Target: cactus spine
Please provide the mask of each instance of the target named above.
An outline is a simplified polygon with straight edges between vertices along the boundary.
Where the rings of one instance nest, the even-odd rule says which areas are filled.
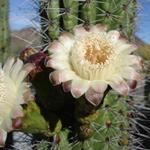
[[[9,40],[9,34],[8,19],[8,0],[1,0],[0,3],[0,60],[2,61],[6,59],[4,58],[6,58],[8,54]]]

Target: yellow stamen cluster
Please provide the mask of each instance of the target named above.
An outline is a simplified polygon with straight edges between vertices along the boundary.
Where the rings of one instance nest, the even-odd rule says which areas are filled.
[[[86,51],[85,55],[85,59],[86,59],[93,64],[104,64],[106,61],[107,59],[108,61],[109,57],[112,53],[112,49],[111,45],[104,40],[97,38],[91,38],[91,37],[87,39],[86,40],[84,44],[85,46],[85,51]]]

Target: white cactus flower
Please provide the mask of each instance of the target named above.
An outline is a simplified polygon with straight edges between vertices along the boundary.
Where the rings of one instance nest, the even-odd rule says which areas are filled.
[[[1,147],[5,145],[5,141],[7,136],[7,132],[8,132],[14,129],[13,124],[13,119],[17,118],[18,117],[23,117],[23,113],[22,108],[20,104],[26,103],[23,97],[24,94],[28,88],[28,84],[22,80],[24,80],[24,79],[27,75],[34,67],[32,64],[29,64],[23,65],[23,62],[19,59],[15,60],[14,58],[11,58],[7,60],[7,62],[3,65],[5,66],[0,65],[0,147]]]
[[[141,59],[137,56],[130,54],[137,49],[135,45],[131,44],[125,39],[121,38],[120,34],[117,30],[107,31],[106,27],[99,24],[92,26],[87,30],[81,25],[74,28],[74,34],[69,33],[65,33],[60,36],[58,40],[50,44],[49,48],[50,58],[47,63],[47,66],[53,68],[54,70],[50,75],[50,80],[54,85],[58,85],[62,83],[64,91],[71,91],[71,93],[74,98],[78,98],[85,94],[86,99],[94,105],[98,105],[101,101],[103,97],[104,93],[108,86],[109,86],[120,94],[127,95],[130,89],[129,82],[130,85],[139,79],[139,73],[134,69],[140,67]]]

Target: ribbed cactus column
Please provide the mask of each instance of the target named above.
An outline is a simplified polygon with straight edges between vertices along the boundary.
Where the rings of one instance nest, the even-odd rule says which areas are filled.
[[[42,37],[44,42],[47,43],[50,41],[48,40],[53,40],[57,38],[59,35],[60,30],[59,25],[60,11],[59,4],[59,0],[52,0],[48,1],[40,1],[40,8],[39,10],[41,18],[41,27],[43,36]]]
[[[2,61],[6,58],[8,54],[9,40],[9,34],[8,19],[8,0],[1,0],[0,3],[0,60]]]
[[[106,25],[111,29],[117,29],[121,30],[125,37],[127,37],[131,39],[131,35],[133,35],[135,22],[136,12],[137,8],[137,4],[136,0],[124,0],[120,1],[118,0],[114,0],[111,2],[108,0],[97,1],[95,0],[83,0],[79,1],[69,0],[61,0],[63,1],[55,0],[49,0],[51,1],[42,2],[41,5],[40,10],[44,10],[46,14],[42,13],[41,14],[41,19],[42,31],[44,35],[48,37],[52,40],[57,39],[61,32],[65,30],[66,31],[72,31],[75,25],[80,24],[85,24],[86,26],[92,24],[101,23]],[[47,19],[47,24],[46,22]]]
[[[80,3],[81,5],[80,12],[81,10],[81,17],[84,21],[85,25],[94,24],[96,23],[96,14],[97,8],[98,4],[97,6],[97,1],[95,0],[87,0],[84,2]]]
[[[63,18],[63,24],[64,30],[68,31],[72,31],[74,27],[74,26],[78,24],[78,9],[79,5],[78,1],[67,0],[63,0],[63,2],[62,2],[64,7]]]
[[[80,123],[82,120],[82,127],[80,132],[80,136],[87,138],[89,135],[91,138],[85,140],[83,146],[79,141],[78,146],[83,148],[84,149],[93,149],[97,150],[110,149],[114,150],[123,149],[127,150],[133,143],[129,131],[132,127],[130,123],[133,114],[129,111],[131,111],[131,107],[130,106],[125,98],[117,97],[119,96],[113,93],[114,92],[109,92],[106,97],[105,96],[104,102],[100,109],[97,110],[96,113],[89,115],[88,117],[80,118]]]
[[[59,25],[59,20],[60,16],[59,12],[60,12],[59,4],[59,0],[50,0],[48,3],[48,7],[47,9],[48,13],[49,25],[48,30],[49,36],[50,36],[52,40],[57,38],[60,32]]]
[[[103,0],[99,2],[97,6],[97,22],[99,22],[103,24],[105,24],[109,26],[109,29],[120,29],[126,37],[131,38],[131,36],[133,33],[134,29],[135,21],[137,6],[136,0],[115,0],[110,2],[110,0]]]

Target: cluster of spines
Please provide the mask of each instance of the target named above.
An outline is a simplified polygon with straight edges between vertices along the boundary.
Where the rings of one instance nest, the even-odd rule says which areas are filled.
[[[43,7],[47,15],[48,22],[47,25],[47,36],[52,40],[56,40],[62,31],[67,31],[72,32],[73,28],[78,24],[82,24],[86,26],[93,24],[99,23],[107,25],[110,29],[119,29],[126,37],[130,38],[134,31],[135,21],[137,6],[136,0],[123,0],[121,1],[117,0],[113,0],[110,4],[110,0],[104,0],[100,1],[96,0],[61,0],[63,1],[57,0],[51,0],[43,3],[46,7],[41,6],[41,11]],[[41,18],[46,17],[41,14]],[[45,24],[47,23],[42,23],[42,19],[41,20],[41,24]],[[43,33],[45,33],[45,30],[43,30]]]

